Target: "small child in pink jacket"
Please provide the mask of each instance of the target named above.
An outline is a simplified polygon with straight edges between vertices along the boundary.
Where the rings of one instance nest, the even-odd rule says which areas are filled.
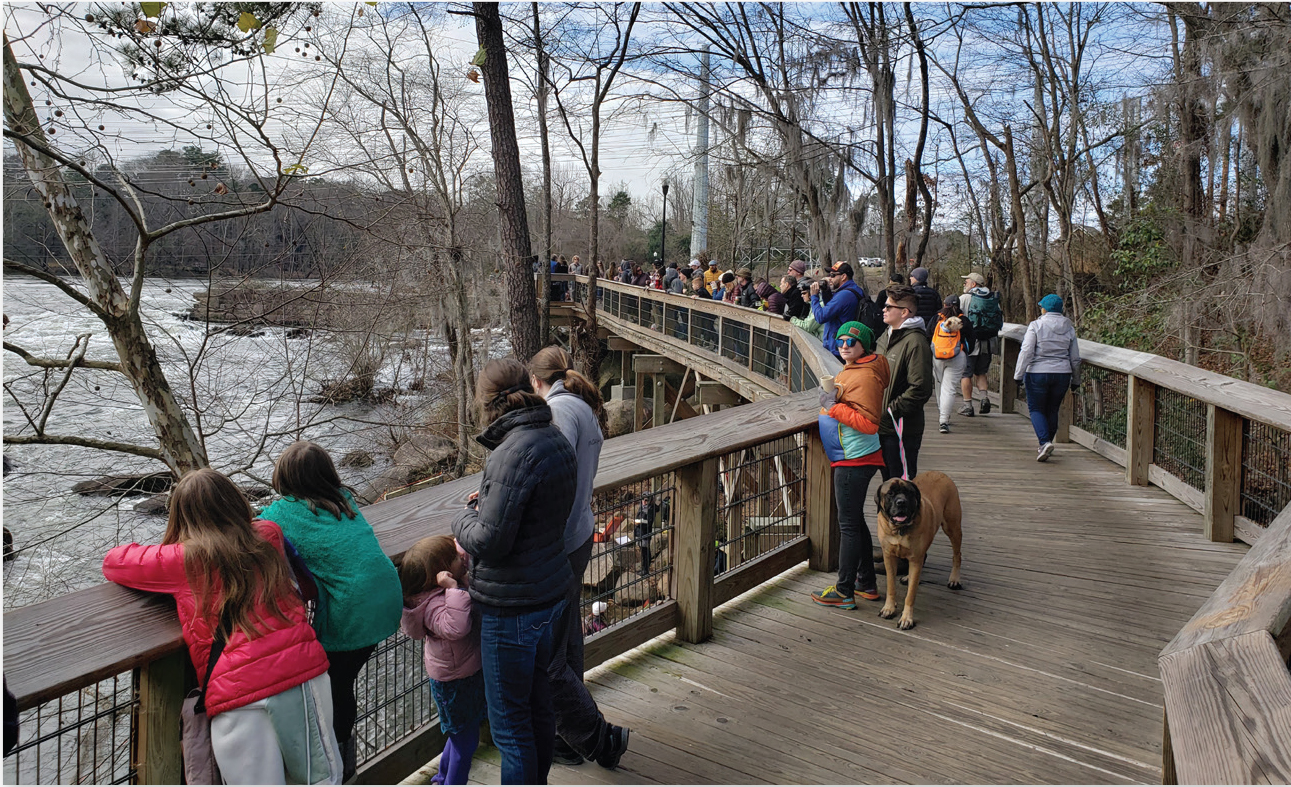
[[[403,610],[401,630],[412,639],[424,640],[424,665],[430,680],[432,695],[439,712],[441,730],[448,736],[437,773],[432,779],[433,784],[462,785],[467,783],[473,754],[478,745],[481,724],[487,714],[481,659],[480,633],[472,624],[470,596],[465,588],[469,557],[448,534],[421,539],[403,555],[398,568],[403,591]]]

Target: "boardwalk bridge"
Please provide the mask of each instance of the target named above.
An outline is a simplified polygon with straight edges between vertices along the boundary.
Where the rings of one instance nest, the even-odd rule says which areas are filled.
[[[949,547],[940,539],[930,552],[915,630],[903,633],[868,605],[851,612],[819,607],[806,594],[829,583],[839,544],[828,467],[816,432],[817,385],[838,366],[809,335],[761,312],[603,281],[597,284],[597,320],[621,362],[640,432],[606,441],[596,482],[596,520],[606,533],[585,579],[585,603],[611,600],[605,629],[587,637],[588,683],[607,717],[634,730],[621,770],[554,767],[552,782],[781,782],[1286,783],[1291,780],[1291,397],[1152,355],[1082,341],[1086,383],[1064,406],[1058,453],[1047,465],[1035,464],[1032,434],[1011,380],[1024,327],[1009,324],[991,379],[995,414],[957,421],[953,434],[926,436],[921,465],[955,477],[964,501],[964,590],[948,591]],[[191,676],[173,608],[167,600],[105,584],[4,614],[4,674],[24,713],[20,748],[3,763],[6,782],[180,782],[178,707]],[[387,783],[409,777],[443,747],[417,644],[397,634],[380,647],[360,678],[359,783]],[[444,531],[478,481],[471,476],[365,508],[384,547],[395,556],[423,536]],[[554,322],[584,319],[585,277],[552,277],[571,283],[576,302],[551,306]],[[472,776],[486,782],[498,778],[496,751],[483,748]],[[649,542],[635,537],[631,523],[645,501],[654,501]]]

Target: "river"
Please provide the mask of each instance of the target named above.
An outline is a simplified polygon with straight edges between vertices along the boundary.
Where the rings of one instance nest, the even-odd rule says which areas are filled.
[[[371,452],[377,463],[363,470],[340,468],[345,482],[358,487],[387,467],[393,439],[444,412],[444,398],[436,393],[435,378],[443,380],[449,366],[445,345],[436,337],[411,335],[389,344],[377,377],[377,387],[404,387],[416,376],[431,381],[424,393],[402,393],[395,404],[371,406],[357,403],[336,406],[307,403],[323,381],[340,375],[355,346],[355,336],[290,338],[287,330],[269,327],[251,336],[237,336],[182,318],[204,281],[152,279],[145,282],[141,303],[144,319],[172,387],[187,406],[197,402],[211,465],[225,472],[246,469],[234,479],[244,485],[270,479],[273,457],[298,435],[321,443],[338,461],[348,450],[361,449]],[[12,467],[3,482],[3,521],[14,537],[17,556],[4,564],[4,609],[22,606],[103,581],[98,567],[105,551],[118,543],[159,541],[165,525],[164,517],[136,513],[132,507],[147,496],[118,499],[82,496],[69,491],[75,482],[104,475],[164,470],[159,462],[127,454],[64,446],[8,446],[4,452]],[[91,333],[88,359],[117,360],[104,326],[55,286],[32,279],[6,277],[3,284],[3,309],[10,321],[3,338],[38,356],[65,359],[77,335]],[[156,445],[143,408],[122,376],[108,371],[77,369],[48,418],[47,434],[67,434],[146,445]],[[3,364],[5,387],[3,417],[5,434],[32,433],[27,417],[39,422],[44,393],[57,387],[63,372],[48,375],[6,351]]]

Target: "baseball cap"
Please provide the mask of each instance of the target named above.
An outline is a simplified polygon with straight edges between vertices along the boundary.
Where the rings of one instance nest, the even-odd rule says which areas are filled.
[[[975,272],[971,272],[971,273],[960,278],[972,281],[978,286],[986,286],[986,280],[982,274]]]
[[[923,267],[919,267],[912,270],[910,276],[921,283],[926,283],[929,276],[929,270]]]
[[[753,276],[752,270],[748,268],[741,268],[736,272],[736,276],[746,278],[752,280]]]
[[[691,259],[689,263],[689,267],[694,268],[700,267],[700,263],[699,263],[698,259]]]
[[[712,267],[716,267],[718,264],[716,260],[709,260],[708,265]]]
[[[849,277],[849,278],[854,276],[854,272],[852,267],[847,261],[837,261],[830,269],[831,275],[839,274],[843,274]]]
[[[840,339],[849,337],[858,340],[864,349],[868,352],[873,350],[874,346],[874,338],[873,333],[870,328],[857,321],[850,321],[840,326],[835,338]]]

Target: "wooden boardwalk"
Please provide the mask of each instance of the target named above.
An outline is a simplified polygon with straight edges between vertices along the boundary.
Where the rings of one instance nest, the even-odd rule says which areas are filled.
[[[1034,462],[1034,440],[1028,420],[1011,414],[955,418],[953,435],[926,434],[920,467],[948,472],[959,484],[965,512],[963,591],[946,589],[950,551],[943,534],[934,544],[916,608],[917,628],[905,633],[877,616],[878,601],[848,612],[813,605],[807,594],[832,582],[831,576],[799,567],[719,609],[711,641],[696,645],[677,643],[670,634],[589,672],[587,681],[608,719],[632,728],[631,746],[617,773],[591,765],[552,768],[551,783],[1159,783],[1163,700],[1156,655],[1247,552],[1244,544],[1211,544],[1201,534],[1200,516],[1156,487],[1127,487],[1122,468],[1074,444],[1061,445],[1047,465]],[[498,753],[486,747],[478,754],[472,780],[498,783]]]

